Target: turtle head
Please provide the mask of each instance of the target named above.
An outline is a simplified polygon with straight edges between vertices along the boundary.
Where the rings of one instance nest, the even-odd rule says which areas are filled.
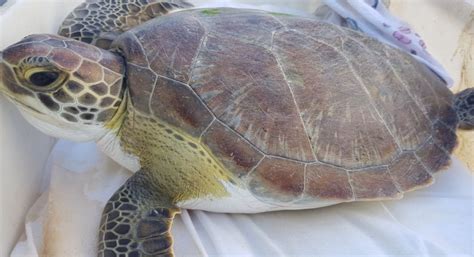
[[[40,130],[47,134],[72,140],[81,141],[95,140],[105,134],[118,115],[124,93],[124,62],[122,57],[113,53],[79,41],[52,35],[32,35],[0,52],[0,92],[7,96],[20,110],[27,120]]]

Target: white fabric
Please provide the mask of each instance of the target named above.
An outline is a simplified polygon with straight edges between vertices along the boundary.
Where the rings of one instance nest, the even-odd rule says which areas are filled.
[[[453,168],[439,176],[436,183],[430,188],[408,194],[405,199],[398,201],[344,204],[315,210],[271,213],[252,215],[228,214],[216,214],[197,211],[184,212],[177,219],[173,228],[177,256],[361,256],[448,256],[456,257],[473,256],[474,217],[473,178],[464,166],[455,160]],[[26,220],[25,235],[18,243],[11,256],[15,257],[32,256],[94,256],[100,214],[106,200],[131,174],[98,152],[94,144],[76,144],[61,140],[51,155],[47,170],[50,170],[49,188],[30,210]],[[266,3],[259,6],[272,11],[287,11],[287,4],[296,10],[292,13],[313,11],[317,1],[303,0],[295,1],[275,0],[271,1],[241,0],[248,8],[250,3]],[[49,0],[47,7],[36,4],[31,13],[40,13],[49,17],[48,12],[63,13],[62,9],[53,9],[56,3],[61,1]],[[453,42],[454,38],[442,39],[445,48]],[[225,5],[230,6],[235,1],[225,0]],[[417,0],[417,4],[426,5],[427,1]],[[27,0],[17,0],[18,4],[26,4]],[[440,38],[431,36],[432,43]],[[33,29],[37,23],[32,23],[28,29]],[[20,38],[8,38],[12,43]],[[281,4],[279,8],[267,3]],[[207,3],[206,0],[195,0],[200,3]],[[35,16],[22,14],[22,18]],[[68,2],[71,8],[76,3]],[[31,0],[34,4],[40,1]]]
[[[386,8],[381,0],[324,0],[324,2],[336,15],[332,13],[323,14],[328,21],[336,24],[348,26],[355,30],[358,30],[386,43],[404,50],[418,60],[426,65],[445,81],[449,87],[453,86],[453,79],[438,61],[435,60],[427,50],[426,44],[419,34],[414,31],[409,25],[392,16]],[[322,15],[322,13],[317,14]]]
[[[173,228],[177,256],[214,256],[225,257],[248,256],[262,257],[285,256],[293,257],[304,256],[401,256],[405,257],[434,256],[472,256],[473,220],[473,175],[455,159],[452,168],[438,176],[436,184],[426,189],[407,194],[403,200],[343,204],[315,210],[278,212],[250,215],[209,213],[201,211],[184,211],[177,218]],[[77,144],[60,140],[52,153],[49,166],[52,171],[49,191],[44,193],[30,212],[26,226],[26,234],[30,240],[19,242],[11,257],[35,256],[38,251],[50,256],[94,256],[97,230],[103,205],[113,193],[131,174],[123,169],[99,152],[94,144]]]

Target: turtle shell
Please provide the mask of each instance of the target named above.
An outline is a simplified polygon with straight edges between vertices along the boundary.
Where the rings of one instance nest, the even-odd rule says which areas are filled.
[[[432,183],[432,175],[447,166],[456,141],[457,116],[451,106],[453,96],[439,77],[409,55],[354,31],[312,19],[252,10],[223,8],[219,9],[196,9],[174,13],[150,21],[122,35],[115,43],[122,51],[128,62],[128,85],[132,103],[139,112],[157,117],[200,139],[225,166],[237,176],[248,182],[247,186],[257,197],[274,199],[283,202],[318,198],[342,201],[397,198],[404,192]]]

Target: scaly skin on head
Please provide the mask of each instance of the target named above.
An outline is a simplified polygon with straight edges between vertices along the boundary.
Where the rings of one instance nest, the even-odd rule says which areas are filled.
[[[62,137],[78,141],[95,140],[103,135],[121,105],[124,92],[123,78],[124,74],[124,62],[121,56],[75,40],[52,35],[32,35],[9,47],[3,51],[0,61],[0,90],[19,107],[26,119],[45,133],[57,137]]]

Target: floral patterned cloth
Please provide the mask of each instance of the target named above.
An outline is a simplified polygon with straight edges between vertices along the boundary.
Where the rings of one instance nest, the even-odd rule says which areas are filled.
[[[428,52],[426,44],[420,36],[410,26],[391,15],[381,0],[324,0],[325,6],[316,11],[316,15],[320,18],[339,25],[348,27],[365,33],[386,43],[404,50],[409,53],[418,60],[426,65],[441,79],[450,87],[453,85],[453,80],[444,68]]]

